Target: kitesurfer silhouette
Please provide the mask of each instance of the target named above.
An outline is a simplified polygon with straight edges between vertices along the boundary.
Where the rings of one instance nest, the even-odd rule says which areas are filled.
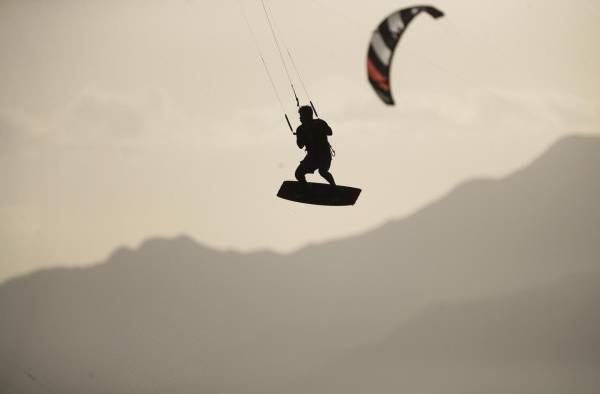
[[[332,186],[336,186],[333,176],[329,171],[332,159],[332,149],[327,137],[332,135],[332,129],[323,119],[313,119],[313,110],[311,106],[301,106],[298,111],[301,124],[295,132],[297,145],[300,149],[305,148],[307,153],[305,157],[300,163],[295,172],[296,179],[301,183],[306,184],[305,174],[318,170],[319,174]]]

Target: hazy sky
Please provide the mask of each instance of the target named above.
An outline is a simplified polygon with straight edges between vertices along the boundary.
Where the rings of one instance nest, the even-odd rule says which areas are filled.
[[[388,108],[379,101],[366,80],[365,56],[371,31],[390,12],[413,3],[404,1],[270,0],[282,38],[291,50],[319,113],[334,128],[332,143],[338,153],[331,170],[339,183],[364,189],[355,207],[329,208],[294,204],[274,197],[282,180],[290,179],[303,153],[296,147],[262,67],[237,0],[157,1],[0,1],[0,279],[46,265],[85,263],[100,260],[121,244],[134,246],[148,236],[186,234],[218,248],[291,250],[305,244],[364,231],[388,219],[405,215],[473,176],[501,176],[529,162],[561,135],[600,132],[600,56],[598,48],[600,3],[594,0],[539,0],[535,1],[449,0],[431,3],[446,12],[446,17],[435,21],[423,15],[411,25],[400,44],[392,69],[392,83],[397,105]],[[242,0],[288,112],[297,125],[294,105],[258,0]]]

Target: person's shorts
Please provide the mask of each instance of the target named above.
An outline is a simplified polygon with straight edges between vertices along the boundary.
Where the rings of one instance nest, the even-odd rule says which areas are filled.
[[[303,173],[314,173],[315,170],[328,171],[330,168],[332,159],[331,155],[327,155],[317,156],[308,155],[301,161],[298,169]]]

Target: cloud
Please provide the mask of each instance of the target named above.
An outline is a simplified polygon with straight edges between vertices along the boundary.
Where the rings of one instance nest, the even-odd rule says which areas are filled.
[[[16,110],[0,109],[0,155],[4,156],[10,153],[20,154],[24,151],[63,154],[70,150],[102,150],[106,151],[126,149],[131,150],[164,150],[202,146],[202,133],[206,131],[204,124],[209,123],[200,116],[196,118],[184,115],[162,92],[151,91],[135,96],[116,95],[103,91],[87,90],[64,107],[48,116],[33,116]]]
[[[106,95],[87,93],[80,98],[69,108],[63,126],[64,135],[69,143],[87,143],[91,144],[113,140],[118,141],[131,141],[140,137],[143,133],[146,120],[142,113],[132,104],[120,98]]]
[[[22,153],[38,145],[44,141],[45,137],[42,131],[43,127],[35,119],[24,112],[10,109],[0,109],[0,157]]]
[[[116,150],[187,150],[236,149],[268,144],[278,144],[289,131],[280,109],[273,102],[244,109],[232,109],[226,117],[200,112],[191,116],[180,111],[167,95],[156,90],[135,96],[120,96],[108,92],[87,90],[60,111],[47,118],[36,118],[15,110],[0,110],[0,155],[47,150],[63,151],[73,149]],[[466,96],[399,93],[395,107],[387,107],[380,103],[367,86],[340,77],[326,81],[318,87],[325,92],[316,104],[319,112],[334,128],[348,134],[357,134],[385,138],[385,134],[410,133],[414,134],[425,133],[444,134],[448,133],[502,135],[513,132],[529,132],[559,134],[578,132],[597,132],[600,127],[600,104],[579,97],[548,93],[503,91],[474,91]],[[287,108],[287,112],[294,127],[298,125],[295,109]],[[335,93],[344,89],[354,93],[341,97]]]
[[[370,88],[339,78],[328,81],[325,91],[332,93],[324,96],[328,107],[325,116],[334,119],[347,129],[362,133],[374,133],[403,131],[480,133],[542,132],[560,134],[578,132],[600,132],[600,102],[587,100],[578,96],[548,92],[498,90],[494,89],[473,90],[464,95],[448,94],[417,94],[409,92],[401,92],[397,94],[395,107],[387,107],[380,102]],[[333,93],[345,90],[350,90],[354,93],[343,97]]]

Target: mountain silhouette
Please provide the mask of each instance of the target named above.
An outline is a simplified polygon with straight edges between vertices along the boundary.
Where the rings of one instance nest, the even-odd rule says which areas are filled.
[[[549,285],[566,276],[600,271],[600,176],[600,138],[576,136],[560,140],[532,164],[504,178],[474,180],[461,185],[442,198],[407,217],[390,222],[368,233],[304,248],[287,255],[268,252],[240,253],[214,250],[183,236],[172,239],[150,239],[136,249],[120,248],[105,261],[91,267],[48,269],[9,280],[0,286],[0,385],[16,392],[35,393],[40,389],[25,375],[30,372],[58,393],[223,392],[263,392],[270,387],[283,387],[328,366],[332,360],[353,351],[358,345],[380,341],[418,317],[432,305],[462,303],[493,297],[506,297]]]

